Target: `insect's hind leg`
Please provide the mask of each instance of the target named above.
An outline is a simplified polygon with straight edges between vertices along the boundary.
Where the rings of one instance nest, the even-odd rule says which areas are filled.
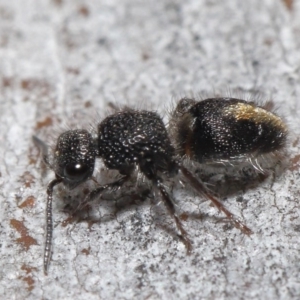
[[[179,168],[182,173],[188,181],[191,186],[202,195],[211,200],[214,205],[222,212],[224,213],[229,220],[233,223],[235,227],[241,230],[244,234],[249,235],[253,233],[251,229],[249,228],[244,224],[233,214],[218,200],[214,197],[206,187],[188,171],[185,167],[181,165]]]

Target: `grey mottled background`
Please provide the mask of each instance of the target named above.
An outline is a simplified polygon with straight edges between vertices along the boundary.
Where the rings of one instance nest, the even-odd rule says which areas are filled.
[[[260,0],[245,1],[231,0],[144,1],[132,0],[117,1],[51,0],[0,0],[0,142],[0,203],[1,207],[0,242],[1,251],[0,272],[0,299],[272,299],[300,299],[299,204],[299,134],[300,10],[300,1]],[[65,128],[95,124],[108,108],[108,102],[138,106],[148,106],[163,114],[173,101],[184,95],[203,95],[227,89],[245,91],[258,90],[272,100],[289,125],[291,134],[288,147],[290,154],[290,167],[272,186],[270,179],[255,188],[237,192],[226,199],[225,204],[255,232],[250,238],[244,236],[237,230],[217,221],[222,215],[208,202],[180,187],[173,189],[179,211],[189,212],[183,222],[193,242],[193,254],[186,256],[184,247],[176,235],[172,221],[156,222],[158,209],[147,200],[116,212],[116,216],[110,218],[107,205],[94,204],[93,210],[103,216],[99,222],[67,220],[69,215],[63,212],[68,193],[62,189],[56,192],[53,210],[55,223],[53,256],[48,277],[43,274],[42,266],[45,214],[45,187],[54,174],[41,166],[37,150],[32,143],[31,136],[37,134],[51,144],[56,134]]]

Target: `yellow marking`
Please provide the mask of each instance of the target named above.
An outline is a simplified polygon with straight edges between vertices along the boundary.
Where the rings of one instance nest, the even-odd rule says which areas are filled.
[[[225,114],[229,115],[234,116],[236,120],[250,120],[256,123],[268,123],[284,131],[288,130],[287,129],[286,126],[282,120],[281,119],[281,118],[270,112],[260,107],[258,107],[251,105],[247,103],[238,103],[236,104],[228,106],[230,107],[225,108]]]

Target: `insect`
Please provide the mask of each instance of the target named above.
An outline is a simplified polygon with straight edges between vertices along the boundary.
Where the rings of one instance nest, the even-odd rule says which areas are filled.
[[[191,242],[185,229],[176,213],[172,198],[164,186],[164,180],[169,177],[183,176],[191,187],[195,189],[199,194],[211,200],[216,207],[225,214],[232,223],[246,235],[250,235],[252,231],[229,211],[224,206],[210,191],[185,165],[186,158],[201,164],[222,162],[222,166],[247,160],[252,163],[265,155],[275,155],[284,147],[288,129],[279,117],[254,103],[232,98],[215,98],[203,100],[198,102],[192,99],[182,98],[172,113],[168,129],[158,114],[152,111],[136,110],[126,108],[107,117],[98,125],[97,134],[94,138],[91,133],[83,129],[70,130],[63,133],[58,137],[53,156],[53,161],[50,161],[46,144],[36,136],[33,137],[34,142],[42,151],[44,162],[55,172],[55,178],[47,186],[46,231],[46,237],[44,257],[44,272],[47,274],[51,257],[52,235],[52,210],[53,190],[55,186],[61,183],[69,189],[73,189],[90,179],[94,171],[95,160],[100,157],[108,169],[114,169],[119,171],[121,177],[112,183],[100,185],[90,192],[75,210],[80,210],[89,202],[99,197],[104,191],[118,189],[131,178],[136,165],[139,170],[152,184],[153,188],[161,198],[169,214],[173,219],[189,254],[191,250]]]

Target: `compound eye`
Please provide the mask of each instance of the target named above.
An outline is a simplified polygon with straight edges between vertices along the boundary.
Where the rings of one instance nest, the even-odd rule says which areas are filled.
[[[79,163],[71,163],[66,166],[64,170],[64,177],[71,181],[78,181],[82,180],[86,178],[90,172],[90,168],[85,164]]]

